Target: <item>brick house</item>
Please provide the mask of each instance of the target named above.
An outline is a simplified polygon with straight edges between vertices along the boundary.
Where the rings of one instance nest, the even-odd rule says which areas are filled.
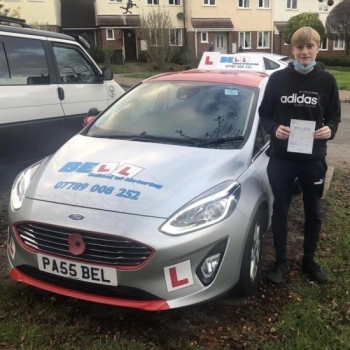
[[[173,24],[171,30],[171,44],[177,46],[188,46],[199,59],[204,51],[213,50],[223,53],[231,53],[241,51],[248,52],[252,51],[280,53],[291,57],[291,47],[285,44],[283,38],[283,29],[290,18],[303,12],[316,12],[324,24],[330,10],[342,0],[335,0],[333,7],[328,7],[326,0],[322,2],[314,0],[202,0],[198,1],[184,0],[30,0],[0,0],[8,8],[20,8],[21,17],[25,19],[28,24],[37,23],[41,29],[60,31],[67,34],[86,35],[91,42],[112,53],[116,51],[122,57],[122,61],[132,61],[137,59],[140,52],[146,48],[144,42],[136,35],[141,16],[151,9],[164,9],[170,13]],[[346,44],[341,40],[332,41],[326,38],[323,42],[319,55],[328,56],[344,56],[346,52]]]

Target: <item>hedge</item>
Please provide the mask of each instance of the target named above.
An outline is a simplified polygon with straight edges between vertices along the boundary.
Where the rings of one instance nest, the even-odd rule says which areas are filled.
[[[317,59],[317,61],[323,62],[326,66],[333,66],[346,67],[350,67],[350,58],[349,56],[337,57],[328,57],[318,56]]]

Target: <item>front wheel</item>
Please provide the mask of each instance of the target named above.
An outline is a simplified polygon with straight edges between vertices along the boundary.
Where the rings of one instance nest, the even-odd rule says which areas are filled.
[[[257,214],[252,223],[247,240],[245,246],[241,268],[240,279],[237,286],[237,290],[238,294],[243,296],[247,296],[251,295],[258,284],[261,270],[262,237],[265,225],[261,214]]]

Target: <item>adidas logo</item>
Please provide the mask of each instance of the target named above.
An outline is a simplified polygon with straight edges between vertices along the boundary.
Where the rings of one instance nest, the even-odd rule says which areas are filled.
[[[318,99],[317,97],[305,96],[305,94],[299,95],[298,97],[298,94],[293,94],[289,96],[281,96],[281,102],[284,103],[292,103],[317,105]]]

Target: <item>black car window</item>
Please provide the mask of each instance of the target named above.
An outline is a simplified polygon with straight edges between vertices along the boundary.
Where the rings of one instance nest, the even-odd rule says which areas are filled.
[[[97,73],[94,68],[92,64],[85,58],[80,50],[76,47],[65,45],[54,44],[53,48],[57,63],[60,77],[61,84],[74,84],[81,83],[79,84],[93,83],[97,77]]]
[[[3,37],[3,44],[0,43],[0,85],[16,85],[49,84],[49,74],[47,62],[43,45],[40,40],[14,37]]]
[[[275,62],[264,57],[265,69],[268,70],[274,70],[279,68],[281,66]]]

